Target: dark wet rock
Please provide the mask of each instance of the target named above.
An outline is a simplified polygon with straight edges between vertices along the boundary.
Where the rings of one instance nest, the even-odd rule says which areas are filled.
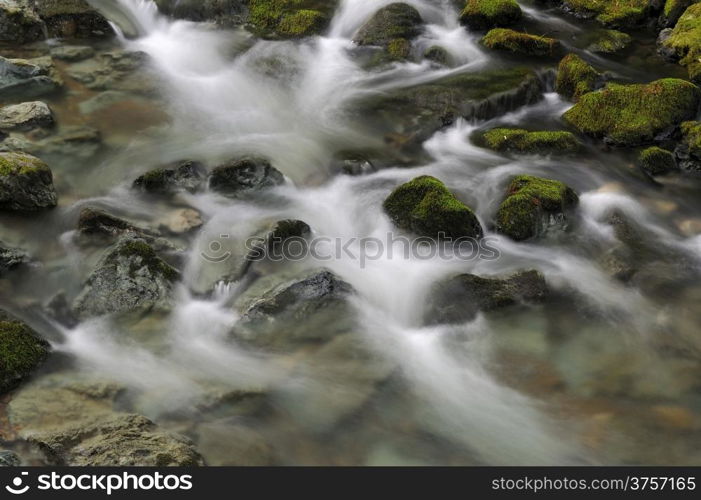
[[[17,467],[21,465],[21,460],[19,456],[15,453],[11,451],[6,450],[2,450],[0,453],[0,467]]]
[[[327,27],[330,22],[336,7],[336,1],[332,0],[325,2],[321,2],[314,0],[247,0],[249,13],[248,22],[253,32],[265,38],[273,38],[294,39],[319,34]]]
[[[354,327],[355,321],[348,300],[354,292],[352,286],[329,271],[323,270],[307,273],[302,277],[287,281],[267,291],[259,299],[254,299],[244,312],[240,321],[235,325],[233,333],[235,338],[249,345],[274,349],[287,349],[327,341],[340,333],[345,332]]]
[[[51,56],[55,59],[70,62],[76,62],[91,58],[95,55],[95,49],[89,46],[67,45],[63,45],[51,48]]]
[[[536,270],[520,272],[506,278],[482,277],[470,274],[464,274],[442,281],[434,286],[430,295],[426,317],[427,323],[462,323],[474,319],[480,311],[491,311],[523,303],[534,304],[544,303],[550,293],[543,275]]]
[[[473,30],[485,30],[497,27],[504,27],[513,25],[522,19],[523,14],[518,3],[514,0],[468,0],[460,15],[460,22]]]
[[[681,129],[682,136],[675,150],[675,154],[677,158],[679,166],[686,171],[701,171],[701,122],[696,121],[682,122]]]
[[[482,238],[483,230],[474,212],[466,205],[457,199],[440,180],[429,176],[421,176],[396,188],[384,202],[383,207],[390,218],[398,227],[422,236],[437,238],[441,236],[451,238],[459,238],[463,237]]]
[[[47,66],[40,60],[8,59],[0,56],[0,99],[5,100],[20,98],[27,99],[54,93],[61,87],[61,83],[52,76],[51,68]]]
[[[85,0],[34,0],[37,13],[45,23],[50,37],[63,38],[89,38],[110,36],[114,33],[106,19]]]
[[[28,43],[44,39],[44,24],[33,8],[31,0],[2,0],[0,3],[0,42],[5,42],[17,44]]]
[[[54,119],[53,114],[49,107],[46,103],[39,101],[34,101],[11,105],[0,108],[0,130],[29,130],[36,127],[48,127],[54,125]]]
[[[355,176],[360,176],[370,174],[376,172],[378,168],[374,165],[374,161],[362,154],[344,154],[336,158],[332,166],[335,171],[339,171],[346,175]]]
[[[22,153],[0,153],[0,209],[15,211],[35,211],[55,207],[57,203],[57,197],[53,182],[53,176],[49,167],[41,160],[33,156]]]
[[[138,234],[146,231],[126,221],[110,214],[103,210],[89,207],[81,210],[78,221],[77,229],[82,235],[91,236],[99,236],[116,237],[128,233],[133,233]]]
[[[599,88],[604,84],[604,76],[576,54],[569,54],[562,59],[559,64],[556,82],[556,91],[561,95],[569,99],[576,101],[583,95]]]
[[[653,146],[642,151],[639,156],[639,163],[642,169],[650,175],[653,176],[658,176],[668,174],[677,170],[676,158],[672,152],[659,147]]]
[[[269,161],[262,158],[248,157],[243,159],[233,160],[214,168],[209,176],[209,186],[211,190],[234,198],[245,197],[284,184],[284,175],[271,165]]]
[[[601,90],[583,95],[575,106],[566,112],[562,118],[581,132],[596,138],[602,138],[610,144],[625,146],[633,146],[649,143],[657,139],[668,137],[682,121],[693,119],[696,115],[701,101],[701,89],[684,80],[670,78],[658,80],[648,84],[637,84],[625,85],[610,83]]]
[[[155,2],[162,13],[177,19],[184,19],[199,22],[214,22],[220,25],[231,26],[242,24],[247,18],[247,11],[244,0],[155,0]]]
[[[505,199],[499,207],[496,218],[496,230],[516,240],[520,241],[541,236],[553,230],[562,230],[568,226],[568,212],[578,204],[578,196],[572,189],[562,182],[528,175],[521,175],[514,178],[508,186]]]
[[[0,394],[3,394],[15,388],[23,381],[31,375],[38,366],[47,359],[50,349],[49,344],[44,340],[29,326],[6,312],[0,310]]]
[[[198,444],[200,448],[207,451],[207,466],[221,466],[258,467],[276,465],[276,460],[273,448],[260,433],[254,429],[232,420],[219,421],[200,424],[196,431]]]
[[[588,51],[596,53],[613,54],[621,51],[628,47],[632,43],[633,39],[629,34],[615,30],[598,30],[595,34],[595,38],[587,48]]]
[[[45,310],[48,316],[68,328],[73,328],[78,325],[79,321],[74,314],[66,294],[64,291],[60,291],[50,299],[45,306]]]
[[[151,420],[139,415],[118,415],[95,422],[84,423],[53,432],[49,431],[32,435],[29,440],[37,445],[54,465],[77,466],[149,466],[154,467],[177,466],[196,466],[205,465],[203,460],[190,440],[182,436],[161,431]]]
[[[187,160],[179,162],[167,167],[152,170],[134,180],[134,187],[149,193],[162,194],[169,194],[181,191],[196,192],[201,188],[206,178],[206,170],[203,164],[196,161]]]
[[[582,145],[572,133],[563,131],[530,131],[519,129],[496,128],[487,131],[478,138],[478,143],[483,146],[496,151],[529,154],[571,154],[579,151]]]
[[[448,52],[445,48],[435,45],[430,47],[424,52],[423,57],[439,65],[446,66],[451,63],[451,58]]]
[[[23,250],[15,248],[8,248],[0,241],[0,277],[6,272],[31,261],[29,255]]]
[[[93,156],[99,149],[101,145],[101,136],[98,130],[87,126],[67,126],[60,129],[47,137],[34,140],[34,138],[30,139],[25,135],[12,133],[0,143],[0,152],[24,152],[39,155],[49,155],[56,154],[84,158]]]
[[[625,0],[613,1],[591,0],[564,0],[561,7],[567,12],[579,18],[586,19],[594,18],[599,22],[606,26],[617,28],[629,28],[639,26],[648,20],[649,16],[653,11],[651,0]]]
[[[179,279],[180,273],[159,257],[154,248],[143,239],[128,236],[120,240],[115,247],[107,251],[88,278],[83,290],[75,300],[73,306],[76,315],[81,319],[108,314],[136,311],[169,310],[172,304],[172,294],[175,282]]]
[[[538,57],[551,56],[556,56],[562,47],[558,40],[552,38],[524,33],[505,28],[495,28],[491,30],[482,38],[481,43],[488,48],[512,53]]]
[[[699,1],[697,0],[665,0],[664,7],[660,15],[658,21],[658,26],[664,28],[671,28],[675,26],[680,18],[689,6]]]
[[[513,68],[505,70],[493,70],[477,73],[473,72],[450,76],[428,83],[396,90],[360,103],[357,112],[364,117],[369,117],[388,142],[395,145],[397,150],[412,152],[438,130],[452,124],[461,116],[467,120],[480,119],[490,119],[523,106],[537,102],[542,98],[544,88],[542,80],[531,68]]]
[[[404,3],[393,3],[378,10],[358,31],[353,37],[353,41],[359,45],[388,46],[393,40],[411,40],[420,34],[422,30],[423,21],[418,11],[413,7]]]
[[[661,54],[667,58],[678,62],[688,70],[690,79],[696,83],[701,83],[701,3],[695,3],[686,10],[672,30],[661,33],[658,42]]]

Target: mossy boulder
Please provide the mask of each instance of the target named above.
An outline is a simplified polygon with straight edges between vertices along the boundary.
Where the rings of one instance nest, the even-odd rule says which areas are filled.
[[[701,171],[701,122],[695,121],[681,123],[681,127],[682,138],[675,151],[679,164],[683,169],[691,171]]]
[[[33,6],[29,0],[4,0],[0,2],[0,42],[21,44],[35,42],[44,38],[44,24],[33,8]]]
[[[273,38],[294,39],[319,34],[328,26],[336,5],[336,1],[304,0],[247,0],[249,14],[248,21],[254,32],[259,35],[266,38]]]
[[[430,176],[421,176],[396,188],[384,202],[383,207],[390,218],[398,227],[421,236],[436,238],[443,236],[450,238],[471,237],[480,239],[483,235],[483,231],[478,219],[470,208],[455,197],[440,180]]]
[[[559,63],[555,90],[561,95],[569,99],[576,101],[583,95],[594,90],[600,86],[603,79],[600,73],[580,57],[575,54],[568,54]]]
[[[671,57],[687,68],[691,80],[697,83],[701,83],[701,3],[697,3],[690,6],[680,18],[673,30],[661,39],[661,52]]]
[[[483,146],[496,151],[531,154],[569,154],[578,152],[582,145],[571,132],[563,131],[529,131],[522,129],[495,128],[487,131],[481,135],[479,142]]]
[[[430,324],[445,323],[461,323],[473,320],[480,311],[494,311],[520,304],[539,304],[544,302],[550,293],[544,277],[539,271],[523,271],[507,277],[483,277],[471,274],[462,274],[440,282],[433,286],[430,296],[426,315],[426,323]]]
[[[35,0],[36,11],[46,25],[49,37],[64,38],[89,38],[110,36],[114,33],[107,19],[95,9],[85,0]]]
[[[48,356],[51,347],[45,340],[41,339],[37,333],[27,325],[0,309],[0,395],[12,390],[31,374]]]
[[[693,4],[698,3],[699,0],[666,0],[662,11],[659,18],[659,26],[666,28],[674,27],[687,8]]]
[[[358,31],[352,38],[355,43],[362,46],[366,45],[385,46],[395,39],[402,39],[411,40],[420,34],[423,28],[423,19],[415,8],[405,3],[392,3],[378,10]]]
[[[632,146],[648,143],[669,134],[683,121],[691,119],[696,116],[701,98],[701,92],[698,87],[691,83],[680,79],[661,79],[648,84],[637,84],[625,85],[610,83],[603,89],[583,95],[575,106],[566,112],[563,117],[567,122],[581,132],[593,137],[602,138],[613,145]]]
[[[6,152],[8,153],[0,153],[0,210],[21,211],[35,211],[55,207],[57,203],[57,196],[53,183],[53,175],[48,165],[36,157],[23,153]]]
[[[134,181],[133,186],[136,188],[152,194],[171,194],[181,191],[195,192],[200,189],[206,178],[206,169],[201,163],[194,161],[186,160],[169,166],[155,169],[150,171],[139,177]]]
[[[109,314],[157,310],[168,311],[172,304],[172,294],[175,282],[179,279],[180,273],[161,258],[145,240],[137,237],[126,236],[104,255],[88,278],[82,291],[73,303],[73,309],[77,317],[82,319]]]
[[[594,53],[613,54],[622,51],[630,45],[633,39],[629,34],[621,32],[622,31],[602,29],[597,31],[593,41],[586,49]]]
[[[440,65],[449,65],[451,61],[450,55],[446,49],[440,46],[435,45],[430,47],[424,52],[423,57],[426,59],[436,63]]]
[[[496,218],[496,227],[497,231],[519,241],[527,240],[544,234],[555,229],[561,230],[567,227],[568,219],[568,212],[578,204],[578,196],[571,188],[562,182],[528,175],[521,175],[514,178],[508,186],[505,199],[499,207]]]
[[[642,169],[650,175],[653,176],[665,175],[676,170],[677,166],[675,157],[673,153],[669,151],[656,146],[652,146],[641,151],[638,161]]]
[[[468,0],[460,15],[460,22],[471,29],[478,30],[485,30],[497,27],[504,27],[513,25],[522,19],[523,14],[519,5],[515,0]]]
[[[560,49],[561,45],[559,41],[548,37],[528,34],[505,28],[494,28],[487,33],[481,40],[482,44],[488,48],[512,53],[539,57],[556,55]]]
[[[607,26],[622,28],[628,28],[637,26],[643,24],[648,18],[653,9],[650,0],[563,0],[563,7],[566,11],[580,18],[594,18],[601,23]]]
[[[216,167],[212,171],[209,178],[209,186],[212,190],[224,195],[236,198],[245,197],[284,184],[284,175],[272,166],[267,159],[255,157],[248,157],[231,161]]]

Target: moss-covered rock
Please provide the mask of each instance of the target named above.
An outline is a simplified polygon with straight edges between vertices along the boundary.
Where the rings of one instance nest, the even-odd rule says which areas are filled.
[[[133,186],[146,192],[157,194],[169,194],[181,191],[196,192],[202,185],[206,177],[206,168],[200,163],[195,161],[185,160],[187,161],[178,162],[169,166],[155,169],[150,171],[139,177],[135,180]]]
[[[616,27],[632,27],[637,26],[645,22],[652,11],[651,0],[563,0],[563,6],[565,10],[580,18],[594,18],[601,23],[607,26]]]
[[[652,176],[665,175],[677,169],[677,166],[674,154],[669,151],[656,146],[655,146],[644,149],[640,154],[638,160],[642,169]]]
[[[701,171],[701,122],[695,121],[689,121],[681,124],[682,139],[675,151],[680,167],[686,170],[695,171]]]
[[[27,0],[5,0],[0,3],[0,42],[18,43],[20,44],[34,42],[44,38],[44,25],[42,21],[36,13],[31,3]]]
[[[578,204],[578,196],[572,189],[562,182],[528,175],[521,175],[514,178],[508,187],[505,199],[499,207],[496,218],[496,230],[516,240],[520,241],[537,237],[553,229],[562,229],[567,227],[567,213]]]
[[[471,237],[481,238],[483,234],[482,228],[474,212],[466,205],[457,199],[440,180],[430,176],[421,176],[396,188],[385,201],[383,206],[385,211],[396,225],[401,228],[419,235],[436,238],[442,235],[449,238]]]
[[[445,48],[435,45],[430,47],[424,52],[423,57],[440,65],[450,65],[450,56],[448,52]]]
[[[661,79],[648,84],[623,85],[610,83],[604,89],[583,95],[577,104],[562,116],[565,120],[580,131],[593,137],[602,138],[613,145],[632,146],[648,143],[676,128],[681,122],[695,117],[701,100],[701,91],[694,84],[678,79]]]
[[[561,131],[529,131],[522,129],[495,128],[484,133],[480,138],[480,144],[494,151],[537,154],[562,154],[575,153],[581,148],[581,144],[571,132]]]
[[[359,45],[366,45],[387,46],[392,40],[399,39],[411,40],[420,34],[422,30],[423,20],[416,8],[404,3],[393,3],[378,10],[358,31],[353,37],[353,41]]]
[[[470,274],[459,275],[438,283],[432,287],[426,314],[426,323],[430,324],[441,323],[462,323],[474,319],[479,311],[493,311],[520,304],[538,304],[544,302],[550,293],[544,277],[540,272],[532,270],[520,272],[504,278],[496,277],[483,277]]]
[[[673,30],[662,41],[662,51],[666,54],[673,54],[673,57],[679,61],[679,63],[687,68],[691,80],[701,84],[701,3],[697,3],[690,6],[680,18]]]
[[[700,1],[698,0],[666,0],[662,11],[659,18],[659,26],[666,28],[674,27],[679,19],[689,6]]]
[[[568,54],[559,63],[556,84],[556,91],[561,95],[569,99],[576,101],[583,95],[594,90],[599,87],[602,81],[602,75],[595,69],[580,57],[575,54]]]
[[[593,41],[586,49],[595,53],[612,54],[621,51],[630,45],[633,39],[629,34],[621,32],[622,31],[602,29],[597,31]]]
[[[234,160],[214,168],[210,174],[209,185],[212,190],[228,196],[236,198],[247,196],[284,184],[284,175],[272,166],[269,161],[263,158],[247,157],[242,159]]]
[[[561,46],[559,41],[552,38],[524,33],[505,28],[496,28],[491,30],[483,37],[481,41],[483,45],[491,49],[532,56],[551,56],[556,55]]]
[[[39,337],[37,333],[24,323],[0,309],[0,395],[14,388],[25,379],[47,358],[50,348],[48,343]]]
[[[519,5],[515,0],[467,0],[466,4],[460,15],[460,22],[471,29],[478,30],[485,30],[497,27],[503,27],[510,26],[521,20],[523,14]]]
[[[0,153],[0,210],[25,211],[33,211],[56,207],[57,203],[57,196],[53,183],[53,175],[48,165],[36,157],[23,153]]]
[[[337,1],[303,0],[247,0],[249,12],[249,23],[255,33],[266,38],[279,38],[294,39],[319,34],[329,25]]]

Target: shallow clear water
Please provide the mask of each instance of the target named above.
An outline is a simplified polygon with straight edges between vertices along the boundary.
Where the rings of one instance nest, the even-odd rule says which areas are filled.
[[[280,464],[699,464],[701,445],[701,378],[697,266],[701,250],[698,181],[686,179],[655,186],[634,172],[631,156],[588,143],[586,155],[577,158],[507,157],[474,146],[469,139],[474,130],[501,124],[565,128],[558,117],[571,105],[550,92],[539,102],[485,123],[456,122],[423,144],[429,157],[412,169],[392,166],[363,177],[341,176],[333,166],[337,152],[390,148],[353,109],[364,98],[451,74],[524,63],[484,52],[475,35],[460,27],[452,1],[410,0],[429,24],[416,49],[438,44],[446,48],[457,65],[449,69],[411,62],[368,72],[353,59],[351,37],[376,9],[391,1],[343,0],[326,35],[295,42],[253,40],[244,30],[228,31],[161,17],[150,0],[93,1],[127,33],[139,34],[103,43],[105,49],[120,48],[145,52],[158,90],[84,116],[77,109],[96,94],[69,78],[70,94],[50,102],[60,125],[88,124],[102,131],[104,146],[86,159],[60,153],[50,159],[61,203],[54,212],[30,218],[1,214],[3,242],[27,248],[41,264],[2,280],[0,300],[18,309],[43,304],[61,290],[74,297],[101,252],[76,249],[70,239],[80,207],[95,204],[143,225],[153,225],[179,207],[194,207],[206,223],[198,233],[174,239],[182,249],[183,279],[173,313],[125,321],[98,319],[55,333],[55,349],[68,355],[46,366],[46,374],[115,381],[129,389],[120,404],[192,438],[209,464],[226,464],[235,459],[226,445],[243,428],[261,435]],[[573,237],[522,244],[491,233],[501,258],[490,261],[382,258],[361,265],[354,259],[288,264],[283,272],[325,266],[355,287],[356,330],[330,347],[285,354],[253,351],[230,341],[227,334],[238,318],[241,284],[216,285],[235,265],[229,260],[214,265],[201,255],[226,233],[231,241],[246,238],[270,221],[289,218],[307,221],[316,237],[383,237],[393,230],[380,205],[394,186],[426,173],[440,178],[487,223],[493,218],[506,182],[520,172],[564,180],[580,194],[581,205]],[[129,188],[139,174],[170,161],[191,157],[215,166],[218,161],[246,154],[265,155],[289,180],[269,198],[238,203],[212,194],[184,195],[171,201],[146,199]],[[480,316],[468,325],[424,327],[421,320],[432,283],[458,273],[502,275],[521,269],[539,269],[564,300],[541,307],[519,308]],[[658,291],[656,279],[668,277],[666,267],[652,268],[648,282],[628,287],[608,277],[599,260],[617,241],[605,217],[614,207],[638,223],[655,247],[689,260],[689,275]],[[624,60],[598,58],[596,62],[619,78],[640,81],[678,73],[677,67],[635,56],[651,41],[642,39]],[[530,26],[548,28],[577,50],[584,28],[552,12],[527,5]],[[225,396],[237,391],[256,396],[252,405]]]

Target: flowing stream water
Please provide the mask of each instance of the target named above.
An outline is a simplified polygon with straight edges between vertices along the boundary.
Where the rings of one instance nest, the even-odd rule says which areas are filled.
[[[508,157],[474,146],[469,139],[475,130],[499,124],[564,128],[559,117],[571,105],[549,90],[539,102],[486,122],[459,121],[435,134],[423,145],[428,157],[412,168],[391,165],[364,176],[341,175],[333,165],[336,152],[389,147],[353,111],[355,103],[372,96],[443,77],[508,64],[479,45],[477,37],[458,23],[457,9],[450,0],[408,0],[428,23],[414,49],[438,45],[449,51],[454,67],[407,62],[368,72],[354,59],[352,36],[375,11],[392,1],[342,0],[325,35],[298,41],[262,41],[242,30],[217,30],[208,25],[165,18],[151,0],[90,0],[114,22],[122,48],[145,52],[160,84],[158,97],[147,108],[163,113],[104,114],[97,118],[112,147],[82,167],[63,157],[53,162],[62,202],[56,211],[31,221],[2,216],[8,238],[32,249],[46,265],[9,280],[13,304],[43,303],[60,290],[74,295],[100,254],[81,254],[70,242],[76,216],[82,207],[95,204],[139,222],[154,223],[182,205],[198,209],[205,223],[193,239],[181,238],[183,278],[172,314],[151,316],[134,323],[97,318],[68,329],[56,326],[55,349],[67,356],[45,370],[113,381],[128,387],[128,407],[192,438],[208,463],[230,463],[227,425],[261,435],[280,464],[546,464],[699,463],[701,413],[697,282],[680,280],[667,295],[621,284],[603,271],[599,257],[617,243],[607,217],[614,208],[636,222],[654,246],[687,259],[694,270],[701,255],[701,237],[683,229],[698,222],[701,205],[692,182],[653,185],[631,172],[632,157],[591,144],[584,158]],[[289,270],[326,267],[353,286],[356,328],[353,347],[364,353],[346,370],[315,353],[283,355],[241,347],[228,338],[245,284],[220,282],[233,262],[213,263],[202,254],[248,236],[271,220],[298,219],[308,223],[316,237],[383,239],[394,230],[381,205],[393,187],[425,173],[437,177],[473,208],[488,229],[509,178],[522,172],[563,180],[581,194],[576,236],[556,241],[517,243],[495,233],[487,234],[501,257],[491,260],[400,258],[403,248],[364,263],[348,256],[321,263],[313,259],[285,264]],[[176,201],[148,200],[129,188],[134,178],[153,167],[189,157],[210,164],[245,154],[264,155],[288,178],[269,200],[233,201],[209,192],[183,195]],[[434,282],[461,273],[502,276],[523,269],[541,270],[551,288],[570,298],[543,306],[485,314],[464,325],[423,326],[423,311]],[[557,34],[576,51],[585,52],[578,40],[583,28],[556,14],[522,1],[529,23]],[[597,62],[623,80],[644,81],[674,71],[669,65],[598,58]],[[235,391],[265,394],[265,403],[250,414],[237,404],[208,406],[213,397]],[[391,373],[370,390],[365,370]],[[662,266],[650,270],[650,288],[669,271]],[[59,117],[70,114],[70,102],[54,102]],[[270,60],[277,61],[274,72],[264,70]]]

